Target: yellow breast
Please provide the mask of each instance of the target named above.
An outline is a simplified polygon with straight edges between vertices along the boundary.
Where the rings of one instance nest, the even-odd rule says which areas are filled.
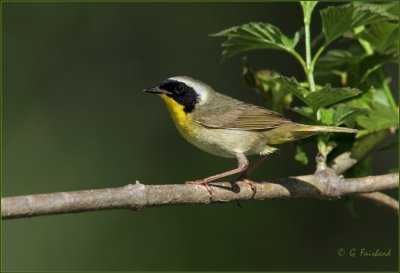
[[[193,127],[192,123],[193,121],[190,114],[185,112],[184,110],[184,106],[180,104],[173,99],[162,93],[161,97],[165,102],[175,124],[180,133],[186,138],[191,136],[193,132]]]

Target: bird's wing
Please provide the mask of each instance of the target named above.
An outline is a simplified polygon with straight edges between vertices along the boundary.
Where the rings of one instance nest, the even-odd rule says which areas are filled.
[[[221,102],[221,96],[218,100],[218,105],[213,107],[204,105],[199,112],[195,113],[194,116],[195,121],[206,127],[213,128],[239,130],[266,130],[275,128],[287,123],[291,123],[291,121],[277,113],[264,108],[249,104],[230,98],[223,98]]]

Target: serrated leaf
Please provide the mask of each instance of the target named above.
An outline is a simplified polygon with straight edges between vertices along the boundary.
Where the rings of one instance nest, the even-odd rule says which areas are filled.
[[[398,1],[395,1],[387,3],[382,3],[382,8],[389,13],[397,17],[399,17],[399,13],[400,11],[399,7],[399,3]]]
[[[291,93],[296,96],[315,111],[316,111],[320,108],[335,104],[346,99],[356,96],[362,92],[358,89],[348,88],[333,88],[329,85],[324,86],[322,89],[314,92],[310,92],[306,89],[301,86],[294,78],[291,79],[283,76],[279,76],[276,80],[278,82],[282,85],[282,87]]]
[[[244,62],[243,71],[243,76],[247,84],[254,88],[263,95],[263,99],[265,107],[274,111],[281,113],[286,109],[288,109],[292,101],[292,94],[282,88],[282,86],[274,80],[274,79],[280,75],[276,72],[271,70],[266,70],[266,69],[255,72]]]
[[[371,108],[372,103],[374,100],[374,92],[375,94],[374,88],[370,88],[369,90],[365,92],[361,95],[356,98],[353,99],[346,102],[345,104],[352,107],[359,108],[367,110],[370,110]]]
[[[270,24],[258,22],[253,22],[239,26],[233,27],[212,35],[218,37],[224,37],[228,38],[222,43],[223,52],[222,53],[224,59],[227,59],[239,53],[251,50],[260,49],[273,49],[291,52],[297,44],[301,36],[301,32],[297,31],[292,39],[283,34],[278,27]]]
[[[302,106],[304,107],[296,107],[292,108],[292,112],[293,111],[299,114],[308,119],[313,120],[314,120],[314,114],[312,108],[307,106]]]
[[[282,114],[284,109],[288,109],[292,101],[292,94],[287,91],[283,89],[281,85],[274,80],[280,75],[269,70],[261,70],[256,73],[256,78],[260,84],[261,90],[267,95],[264,100],[264,103],[266,107]]]
[[[362,26],[376,22],[383,21],[390,21],[397,22],[398,18],[387,12],[383,8],[378,5],[367,4],[363,3],[363,5],[355,5],[351,4],[347,5],[331,7],[321,10],[321,16],[323,27],[323,32],[325,36],[325,43],[328,44],[341,36],[346,32],[351,31],[356,28]]]
[[[330,50],[317,61],[314,74],[317,82],[328,82],[334,85],[339,86],[347,86],[351,85],[354,86],[355,79],[358,79],[358,67],[361,60],[365,57],[365,53],[363,49],[359,46],[357,44],[353,44],[351,47],[345,50]]]
[[[317,81],[327,82],[331,82],[337,85],[338,83],[344,86],[354,86],[360,89],[367,89],[371,84],[371,75],[381,68],[386,63],[396,59],[394,54],[390,53],[380,53],[376,52],[372,55],[367,55],[364,51],[360,52],[357,46],[346,50],[330,50],[317,61],[315,75]]]
[[[288,78],[283,76],[280,76],[275,79],[276,83],[277,82],[281,85],[284,90],[286,90],[291,93],[297,97],[305,103],[308,104],[308,102],[305,97],[306,95],[309,91],[301,86],[296,79],[292,78]]]
[[[338,70],[342,70],[342,71],[347,69],[351,66],[359,63],[363,56],[359,55],[356,55],[352,52],[348,50],[330,50],[324,55],[319,59],[316,65],[316,70],[329,70],[333,69]]]
[[[329,85],[325,85],[321,90],[314,92],[308,94],[305,98],[309,106],[311,106],[315,111],[320,108],[335,104],[342,101],[352,97],[356,96],[362,92],[358,89],[350,88],[333,88]]]
[[[327,109],[321,108],[319,111],[320,115],[320,119],[323,124],[326,125],[330,126],[334,125],[334,118],[335,110],[333,109]]]
[[[362,59],[358,67],[358,83],[356,84],[360,84],[369,79],[370,75],[379,69],[382,65],[388,61],[395,59],[395,56],[392,54],[383,54],[377,53],[366,57]]]
[[[357,118],[357,122],[363,129],[357,134],[357,138],[358,138],[367,134],[389,128],[399,128],[399,123],[398,114],[389,107],[380,103],[375,102],[369,114],[365,116],[361,116]]]
[[[337,107],[336,106],[333,116],[333,125],[338,126],[343,124],[347,122],[351,122],[355,120],[359,116],[367,113],[367,110],[365,109],[353,107],[346,105],[341,105]]]
[[[304,150],[302,146],[298,144],[295,144],[296,149],[295,160],[299,162],[304,165],[307,165],[309,161],[307,155]]]
[[[379,103],[387,107],[392,109],[391,103],[387,95],[388,95],[387,92],[391,92],[391,91],[387,89],[390,89],[389,82],[390,84],[391,79],[383,70],[383,68],[380,68],[369,76],[363,84],[364,88],[368,88],[368,92],[371,94],[371,98],[370,107],[371,109],[374,103]]]
[[[362,39],[368,42],[377,52],[381,53],[392,54],[397,55],[399,43],[399,38],[398,31],[399,27],[397,23],[383,22],[378,22],[372,24],[366,29],[357,35],[357,37]]]

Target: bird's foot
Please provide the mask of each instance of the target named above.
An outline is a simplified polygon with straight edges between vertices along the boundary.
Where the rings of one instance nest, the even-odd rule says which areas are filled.
[[[213,202],[215,198],[215,194],[211,187],[207,181],[203,179],[199,179],[199,180],[190,181],[186,181],[185,184],[188,184],[201,185],[205,187],[209,194],[209,200],[207,204],[209,204]]]
[[[255,196],[257,191],[257,186],[255,182],[249,179],[244,176],[240,176],[242,177],[239,177],[238,181],[242,181],[249,185],[251,188],[252,192],[253,192],[252,196],[253,200]]]

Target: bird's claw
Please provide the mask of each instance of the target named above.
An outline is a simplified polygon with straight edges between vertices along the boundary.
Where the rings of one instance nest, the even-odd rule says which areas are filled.
[[[200,185],[205,187],[209,194],[209,201],[206,203],[208,204],[212,203],[215,199],[215,194],[210,185],[206,181],[202,180],[196,180],[192,181],[186,181],[185,184],[189,184]]]
[[[242,181],[249,185],[250,186],[253,193],[252,195],[252,199],[254,199],[255,195],[256,195],[257,189],[256,183],[249,179],[245,178],[241,178],[241,182]]]

